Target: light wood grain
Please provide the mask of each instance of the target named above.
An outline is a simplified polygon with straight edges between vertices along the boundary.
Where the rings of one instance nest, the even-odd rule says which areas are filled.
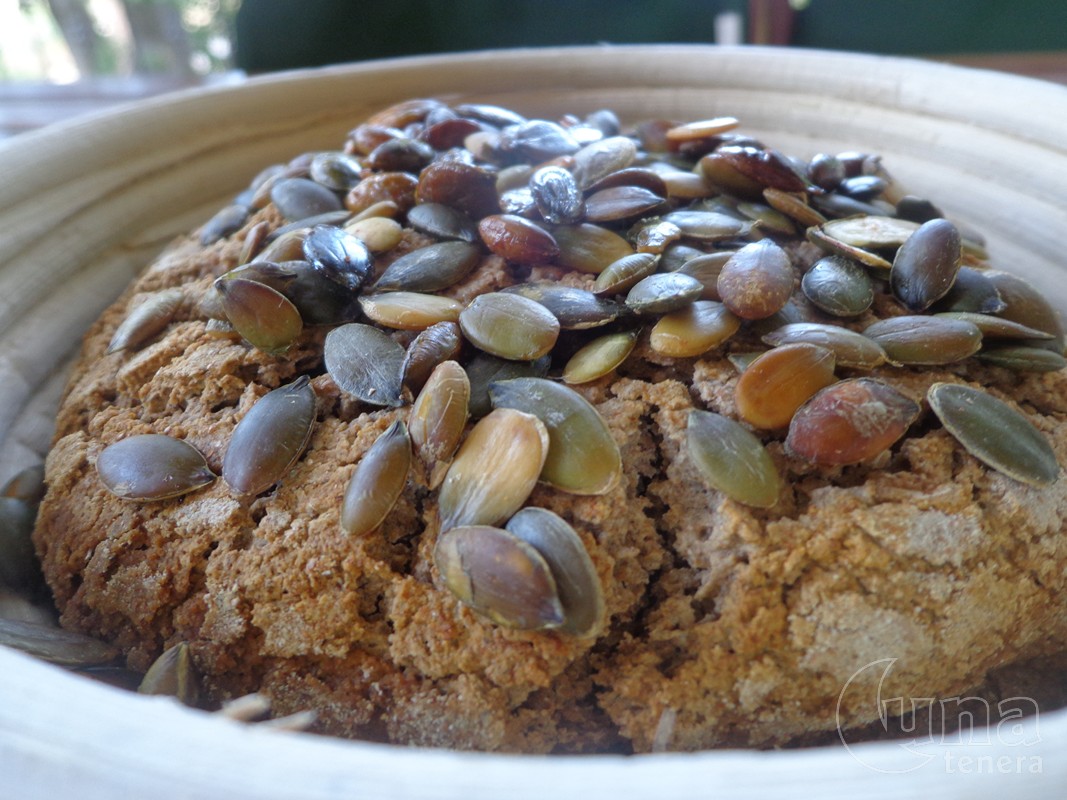
[[[1067,309],[1063,241],[1067,228],[1067,88],[1012,76],[891,58],[780,50],[653,46],[533,50],[400,60],[280,75],[238,86],[180,93],[0,142],[0,480],[44,451],[60,373],[85,327],[169,238],[206,218],[264,165],[306,150],[336,146],[361,117],[393,101],[423,95],[501,102],[532,115],[613,107],[626,117],[736,115],[752,133],[785,151],[801,154],[859,148],[879,153],[901,181],[987,234],[994,262],[1039,281],[1057,308]],[[693,798],[860,797],[1027,798],[1062,797],[1067,780],[1067,713],[1042,717],[1039,742],[1023,747],[1003,743],[926,746],[931,761],[916,768],[916,755],[893,744],[778,753],[717,752],[632,758],[531,758],[421,751],[262,731],[88,682],[0,648],[0,796],[5,798],[114,797],[341,798]],[[990,771],[949,772],[948,757],[992,758]],[[998,757],[1040,758],[1042,772],[999,771]]]

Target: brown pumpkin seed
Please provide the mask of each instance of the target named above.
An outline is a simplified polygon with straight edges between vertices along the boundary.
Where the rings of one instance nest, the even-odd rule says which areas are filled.
[[[499,212],[495,173],[481,167],[457,161],[439,160],[422,170],[418,180],[417,196],[419,203],[435,203],[454,208],[475,220]]]
[[[662,198],[667,198],[667,186],[659,171],[645,167],[628,167],[608,174],[586,188],[587,192],[593,193],[609,188],[627,186],[643,188]]]
[[[639,281],[655,272],[660,258],[652,253],[631,253],[611,263],[598,275],[593,285],[593,293],[600,296],[604,295],[621,293],[629,290]]]
[[[490,397],[495,408],[513,409],[533,415],[543,423],[547,431],[549,445],[540,479],[550,485],[573,494],[596,495],[608,493],[619,483],[622,471],[620,451],[602,417],[586,399],[569,387],[541,378],[518,378],[490,384]]]
[[[685,308],[702,295],[704,288],[702,283],[689,275],[674,273],[656,273],[643,278],[630,289],[625,299],[626,306],[634,312],[641,315],[662,314],[677,311]]]
[[[935,415],[968,452],[988,466],[1016,480],[1035,486],[1047,486],[1058,480],[1060,469],[1056,456],[1046,437],[1019,411],[982,390],[961,384],[935,383],[928,390],[927,399]]]
[[[440,485],[460,443],[469,416],[470,382],[464,369],[456,361],[445,361],[437,366],[414,402],[409,415],[408,425],[415,454],[423,466],[427,484],[432,490]]]
[[[374,327],[359,323],[351,323],[331,330],[324,341],[324,360],[327,371],[341,390],[368,404],[394,407],[402,405],[402,372],[405,355],[405,349],[386,334]]]
[[[737,502],[758,508],[769,508],[777,504],[781,483],[777,468],[760,440],[737,422],[716,413],[696,409],[689,411],[686,434],[688,453],[704,481],[712,488],[721,492]]]
[[[146,501],[170,499],[195,490],[212,482],[216,476],[209,468],[204,457],[196,448],[184,441],[160,434],[144,434],[127,437],[108,445],[97,457],[96,468],[100,478],[106,488],[121,499]]]
[[[364,163],[367,168],[381,172],[393,171],[417,173],[431,162],[435,155],[434,148],[425,142],[402,136],[385,140],[366,156]]]
[[[936,219],[923,224],[901,245],[896,254],[890,273],[890,284],[893,294],[911,311],[924,311],[947,293],[954,282],[962,260],[961,239],[958,231],[948,220]]]
[[[418,179],[406,172],[386,172],[372,174],[364,178],[346,194],[343,205],[353,214],[358,215],[383,202],[393,202],[400,211],[405,213],[415,205]]]
[[[795,278],[791,262],[783,249],[768,239],[747,245],[736,252],[723,266],[717,282],[717,289],[723,303],[738,317],[749,320],[766,318],[781,310],[791,297]]]
[[[865,269],[855,262],[838,255],[831,255],[818,260],[802,277],[801,286],[803,293],[817,308],[831,315],[842,317],[858,316],[869,309],[874,299],[874,284]]]
[[[638,335],[638,331],[624,331],[598,337],[582,347],[568,360],[562,371],[562,378],[566,384],[581,384],[596,380],[612,372],[622,364],[634,349]]]
[[[362,536],[374,530],[383,522],[398,500],[406,484],[411,467],[412,440],[403,421],[397,419],[384,431],[366,451],[357,465],[347,485],[342,504],[340,519],[342,529],[352,536]]]
[[[401,257],[388,266],[373,288],[378,291],[402,290],[412,292],[432,292],[447,288],[461,281],[476,267],[481,257],[481,250],[476,245],[461,241],[446,241],[419,248]]]
[[[279,263],[303,259],[303,243],[306,237],[310,233],[310,229],[299,229],[282,234],[272,240],[252,258],[250,263],[263,262]]]
[[[359,298],[359,304],[365,316],[372,321],[384,327],[402,330],[422,330],[440,322],[456,322],[464,306],[454,299],[438,295],[406,291],[394,291],[370,295],[364,295]]]
[[[464,336],[478,348],[490,354],[516,361],[531,361],[548,353],[556,343],[560,328],[559,322],[544,305],[517,294],[496,292],[478,295],[459,315],[459,323]]]
[[[465,213],[442,203],[421,202],[408,211],[408,224],[414,229],[435,237],[442,239],[473,243],[479,240],[477,227]]]
[[[181,288],[173,288],[156,292],[133,309],[116,329],[107,349],[108,354],[125,349],[137,349],[161,332],[169,325],[178,309],[184,301],[185,295]]]
[[[553,233],[559,249],[556,261],[560,266],[586,273],[598,274],[608,266],[622,257],[634,254],[634,249],[626,239],[613,231],[586,222],[575,226],[560,226],[554,229]]]
[[[938,365],[955,363],[976,353],[982,345],[982,334],[978,327],[969,322],[941,317],[916,315],[908,315],[879,320],[864,329],[863,335],[879,344],[885,352],[888,361],[898,365]]]
[[[634,186],[617,186],[599,190],[585,199],[585,218],[592,223],[613,222],[621,222],[652,214],[665,203],[664,198],[642,187]]]
[[[403,385],[415,394],[421,389],[432,372],[440,363],[458,358],[462,345],[462,337],[458,324],[451,322],[439,322],[420,332],[407,348],[402,367]]]
[[[222,307],[229,321],[242,337],[259,350],[271,354],[283,354],[296,341],[303,329],[303,322],[297,307],[281,293],[270,287],[255,281],[238,278],[218,279],[214,284],[222,299]]]
[[[116,660],[120,654],[119,649],[107,643],[50,625],[4,619],[0,618],[0,644],[20,651],[60,666],[79,668],[105,664]]]
[[[790,161],[786,157],[774,150],[743,145],[725,145],[702,157],[699,166],[706,180],[726,193],[745,199],[761,198],[764,188],[775,188],[785,192],[804,192],[807,188],[806,182],[797,172]]]
[[[497,408],[479,421],[470,431],[448,469],[439,490],[438,509],[442,531],[465,525],[493,525],[504,521],[521,508],[532,491],[542,470],[549,448],[549,436],[545,425],[534,415],[508,408]]]
[[[886,354],[881,345],[863,335],[839,326],[816,323],[798,322],[787,324],[763,336],[762,340],[773,347],[803,342],[814,344],[833,351],[837,366],[869,370],[886,363]]]
[[[769,430],[785,428],[799,408],[817,392],[836,381],[834,373],[835,359],[831,351],[813,344],[799,343],[772,349],[752,362],[742,374],[735,387],[735,400],[739,416],[754,427]]]
[[[664,315],[653,327],[650,336],[650,345],[655,351],[671,357],[682,358],[698,356],[723,343],[739,330],[741,321],[721,303],[709,300],[697,300],[684,309]]]
[[[559,247],[552,234],[534,223],[521,217],[511,214],[497,214],[485,217],[478,224],[479,233],[483,242],[493,253],[513,262],[525,264],[541,264],[549,262],[559,254]]]
[[[301,376],[293,382],[273,390],[259,399],[239,422],[233,432],[223,460],[222,477],[234,491],[244,495],[257,495],[269,489],[285,477],[306,449],[314,426],[316,409],[316,396],[307,376]]]
[[[811,207],[804,199],[805,195],[791,193],[772,188],[768,188],[763,191],[763,197],[767,204],[805,227],[817,226],[826,223],[826,217],[817,210]]]
[[[534,630],[559,627],[564,622],[565,616],[550,567],[536,549],[513,534],[502,529],[480,525],[458,527],[445,531],[439,538],[434,552],[435,563],[445,585],[461,602],[496,623],[511,628]]]
[[[586,290],[547,281],[543,282],[520,284],[503,289],[504,293],[521,295],[546,307],[558,321],[561,330],[582,330],[606,325],[619,317],[623,310],[621,306],[609,300],[605,300]]]
[[[189,645],[185,642],[181,642],[164,651],[150,666],[137,689],[138,693],[149,695],[173,696],[186,706],[197,707],[200,698],[199,679],[189,651]]]
[[[793,417],[785,443],[787,452],[806,461],[822,465],[847,465],[869,460],[885,451],[901,438],[920,413],[919,404],[886,383],[871,378],[857,378],[837,382],[819,392],[799,409]]]
[[[517,512],[505,525],[506,530],[535,549],[545,560],[555,581],[564,619],[560,631],[580,637],[594,637],[602,630],[606,621],[606,607],[601,582],[589,554],[577,532],[564,520],[554,513],[543,508],[527,507]]]

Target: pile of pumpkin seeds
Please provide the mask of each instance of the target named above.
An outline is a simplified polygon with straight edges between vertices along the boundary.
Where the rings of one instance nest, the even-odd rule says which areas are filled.
[[[934,383],[925,398],[912,398],[892,384],[893,369],[954,366],[973,358],[1005,370],[1035,372],[1063,369],[1064,335],[1056,314],[1036,290],[1017,277],[990,269],[979,236],[950,221],[928,200],[905,194],[873,154],[842,153],[797,160],[737,131],[737,119],[652,120],[625,130],[611,110],[545,121],[496,106],[416,100],[389,107],[352,130],[341,150],[309,153],[267,169],[199,232],[204,246],[241,234],[240,262],[199,303],[213,330],[283,359],[309,326],[328,326],[322,361],[338,389],[371,409],[408,408],[361,457],[341,502],[340,525],[352,537],[372,536],[411,481],[436,495],[440,517],[434,556],[441,581],[461,602],[498,624],[592,638],[606,625],[602,586],[579,534],[555,513],[525,505],[537,482],[577,495],[605,495],[619,484],[623,468],[618,445],[582,386],[639,371],[642,358],[691,370],[693,358],[728,355],[738,370],[735,419],[697,407],[689,413],[686,456],[711,488],[755,509],[777,505],[783,484],[766,444],[778,440],[796,461],[835,468],[875,460],[906,435],[926,405],[971,455],[1015,480],[1042,487],[1058,479],[1059,465],[1047,440],[1018,409],[963,381]],[[222,464],[222,477],[236,495],[252,497],[272,490],[304,453],[315,421],[316,393],[307,375],[262,397],[238,423]],[[185,442],[151,434],[116,442],[101,453],[96,468],[109,490],[130,501],[164,500],[198,489],[215,479],[201,454]],[[183,291],[168,288],[133,310],[115,334],[108,353],[136,350],[167,329]],[[492,255],[505,265],[508,286],[459,301],[462,287]],[[271,205],[287,222],[277,228],[252,216]],[[424,246],[403,249],[415,230]]]

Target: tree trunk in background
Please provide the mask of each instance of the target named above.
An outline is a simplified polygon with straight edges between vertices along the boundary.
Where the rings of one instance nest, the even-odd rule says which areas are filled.
[[[134,42],[134,70],[139,73],[165,73],[178,76],[191,76],[193,72],[190,62],[191,50],[187,33],[182,24],[180,10],[174,2],[138,2],[134,0],[122,0],[122,5],[128,19]]]
[[[83,76],[89,76],[98,71],[99,37],[94,28],[93,21],[82,0],[46,0],[46,4],[57,24],[73,56],[76,65]]]

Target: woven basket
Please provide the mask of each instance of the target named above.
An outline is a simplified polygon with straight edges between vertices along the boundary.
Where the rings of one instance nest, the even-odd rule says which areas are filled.
[[[0,144],[0,440],[0,481],[45,451],[64,370],[83,330],[171,237],[204,221],[263,166],[306,150],[335,147],[361,117],[395,101],[417,96],[497,102],[531,115],[613,108],[625,118],[738,116],[746,131],[798,156],[860,148],[881,154],[896,178],[986,234],[994,262],[1039,282],[1058,309],[1067,309],[1064,239],[1067,228],[1067,89],[1031,80],[910,60],[801,51],[674,46],[624,47],[506,51],[398,60],[278,75],[233,86],[177,94],[53,127]],[[264,731],[90,682],[0,647],[0,796],[21,798],[214,797],[246,799],[567,798],[825,797],[1060,798],[1067,789],[1067,710],[1030,721],[1025,731],[996,730],[967,744],[929,743],[917,751],[892,743],[779,752],[725,751],[633,757],[522,757],[419,750]]]

